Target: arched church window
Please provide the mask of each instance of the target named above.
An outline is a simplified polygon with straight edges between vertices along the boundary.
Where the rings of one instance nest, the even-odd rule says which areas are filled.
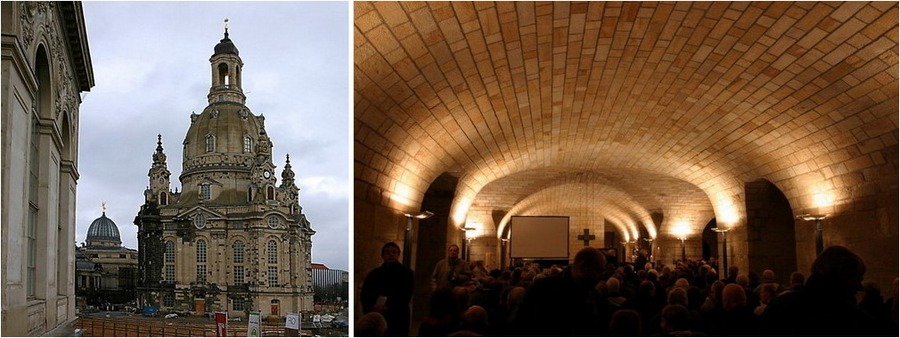
[[[252,140],[249,136],[245,136],[243,141],[243,152],[246,153],[250,153],[252,150]]]
[[[167,264],[165,267],[165,281],[170,282],[175,282],[175,265],[173,264]]]
[[[210,185],[207,183],[205,183],[200,185],[200,199],[205,201],[210,199]]]
[[[268,257],[267,262],[270,264],[277,264],[278,262],[278,245],[276,240],[269,240],[267,246],[267,255]]]
[[[47,118],[51,116],[51,110],[53,106],[51,75],[51,66],[47,51],[42,44],[38,49],[35,58],[35,78],[38,82],[33,103],[33,111],[31,125],[29,161],[27,167],[29,176],[28,189],[28,202],[29,210],[27,224],[25,231],[26,256],[25,295],[28,300],[37,297],[38,266],[44,265],[46,259],[41,259],[38,254],[39,247],[47,241],[39,237],[38,222],[39,214],[42,207],[39,188],[42,179],[40,175],[40,159],[47,157],[46,153],[42,153],[39,147],[40,127],[38,116]]]
[[[159,195],[159,205],[163,206],[168,204],[168,200],[167,198],[168,196],[166,192],[160,192]]]
[[[233,250],[233,262],[236,263],[243,263],[244,259],[244,245],[243,241],[239,240],[234,241]]]
[[[215,136],[214,136],[210,134],[206,136],[206,151],[209,152],[214,152],[216,147],[215,141]]]
[[[32,130],[30,138],[30,162],[28,166],[29,170],[29,214],[26,235],[26,246],[27,253],[26,262],[27,266],[26,275],[26,297],[34,297],[35,292],[37,265],[37,222],[39,211],[38,191],[39,181],[39,149],[38,145],[39,131],[40,126],[36,115],[32,115]]]
[[[218,67],[219,79],[219,83],[226,86],[230,84],[230,80],[229,76],[228,65],[225,63],[220,63]]]
[[[196,259],[197,263],[203,263],[207,262],[207,245],[205,240],[203,239],[198,239],[196,243]]]
[[[278,284],[278,267],[274,266],[269,266],[267,269],[267,274],[268,284],[270,287],[279,285]]]
[[[173,241],[170,240],[165,242],[165,262],[168,263],[174,263],[175,261],[175,245]]]
[[[244,279],[245,269],[244,271],[244,266],[240,265],[237,265],[233,267],[234,272],[233,279],[234,286],[235,285],[241,285],[245,283]]]
[[[270,200],[274,200],[275,198],[275,191],[274,187],[270,186],[267,186],[267,199]]]

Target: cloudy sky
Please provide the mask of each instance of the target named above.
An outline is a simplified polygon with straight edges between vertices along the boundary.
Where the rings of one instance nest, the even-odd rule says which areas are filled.
[[[96,86],[84,96],[80,117],[79,173],[77,205],[77,243],[84,241],[90,223],[101,215],[101,202],[107,202],[107,215],[118,225],[124,246],[137,249],[136,227],[132,222],[142,204],[158,133],[161,134],[174,189],[181,189],[178,177],[182,173],[181,146],[189,126],[191,112],[201,112],[206,106],[211,77],[209,59],[215,46],[223,36],[225,18],[229,18],[229,36],[239,50],[243,63],[243,86],[248,106],[254,113],[266,115],[266,130],[274,145],[273,158],[279,179],[288,153],[300,190],[300,203],[314,230],[312,260],[335,269],[348,270],[349,181],[349,87],[349,6],[347,2],[84,2],[83,6]]]

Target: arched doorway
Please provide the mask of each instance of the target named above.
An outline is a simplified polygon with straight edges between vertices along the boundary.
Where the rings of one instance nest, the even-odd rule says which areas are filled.
[[[712,229],[717,227],[716,222],[716,218],[712,218],[705,226],[702,233],[702,255],[703,259],[709,262],[710,258],[715,256],[717,260],[720,258],[719,247],[717,233],[712,230]]]
[[[464,241],[461,230],[452,229],[449,220],[451,207],[457,184],[459,179],[448,173],[444,173],[433,181],[424,195],[420,211],[429,211],[433,213],[432,217],[418,221],[418,226],[414,232],[416,234],[413,245],[412,260],[415,282],[412,310],[411,333],[414,337],[418,331],[418,326],[428,313],[429,301],[432,292],[431,285],[431,275],[437,262],[446,257],[447,248],[449,244],[456,244],[461,247]],[[460,252],[461,257],[464,252]]]
[[[763,179],[759,179],[745,184],[747,219],[747,241],[749,270],[761,274],[763,270],[770,269],[775,272],[776,281],[780,283],[786,283],[790,274],[797,270],[797,265],[794,222],[792,210],[788,201],[778,187]]]
[[[278,299],[272,299],[270,305],[270,315],[273,316],[280,316],[280,300]]]

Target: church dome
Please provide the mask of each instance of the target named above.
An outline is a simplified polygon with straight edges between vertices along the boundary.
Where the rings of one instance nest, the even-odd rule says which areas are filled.
[[[120,233],[116,224],[106,216],[104,211],[102,216],[94,220],[91,224],[87,232],[86,241],[90,242],[97,241],[112,242],[121,243]]]
[[[192,116],[192,121],[184,140],[184,152],[183,169],[188,172],[201,167],[220,166],[249,168],[252,160],[257,153],[257,145],[262,129],[263,117],[254,115],[247,107],[241,104],[232,102],[211,103],[202,113]]]
[[[226,32],[224,37],[214,48],[214,55],[225,54],[232,54],[239,55],[239,52],[237,48],[229,37],[227,31]]]

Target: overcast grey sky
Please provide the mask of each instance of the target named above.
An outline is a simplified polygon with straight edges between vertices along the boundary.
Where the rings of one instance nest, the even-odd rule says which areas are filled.
[[[124,246],[137,250],[136,227],[133,220],[142,204],[158,133],[162,138],[173,187],[182,190],[178,178],[182,171],[182,144],[190,123],[190,113],[202,111],[206,105],[211,77],[209,59],[215,46],[223,36],[225,18],[229,18],[229,36],[239,50],[244,65],[242,72],[247,106],[256,114],[265,114],[266,130],[273,143],[273,159],[279,179],[284,166],[285,154],[289,154],[300,192],[300,203],[314,230],[312,260],[334,269],[349,270],[348,243],[350,179],[349,116],[349,4],[345,2],[83,2],[84,12],[96,85],[85,96],[80,111],[79,173],[77,205],[77,243],[83,242],[90,223],[101,215],[101,201],[107,201],[107,215],[118,225]]]

